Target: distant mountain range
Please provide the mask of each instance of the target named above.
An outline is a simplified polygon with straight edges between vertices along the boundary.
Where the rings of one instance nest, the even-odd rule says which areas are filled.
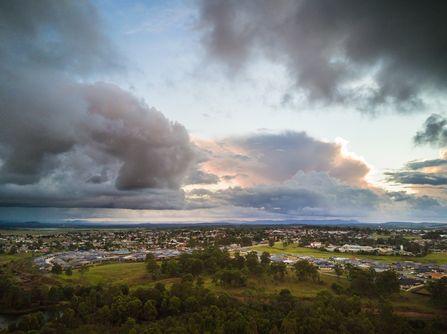
[[[104,222],[72,221],[45,222],[31,221],[22,222],[0,221],[0,229],[18,229],[22,228],[31,229],[49,229],[64,228],[81,229],[92,228],[96,229],[105,228],[111,229],[146,228],[164,228],[169,227],[173,228],[207,226],[276,226],[293,225],[302,226],[306,225],[319,226],[332,226],[366,228],[405,229],[447,229],[447,223],[419,222],[421,223],[406,222],[365,223],[354,220],[346,220],[334,219],[332,220],[267,220],[245,221],[231,221],[178,223],[174,222],[170,223],[153,223],[149,222],[141,223],[116,223]]]

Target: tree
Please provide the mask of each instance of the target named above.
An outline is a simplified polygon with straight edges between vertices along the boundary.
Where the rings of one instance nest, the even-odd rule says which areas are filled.
[[[57,286],[52,286],[49,290],[48,295],[48,299],[52,302],[57,302],[63,299],[63,289]]]
[[[51,272],[54,274],[60,274],[62,273],[62,269],[61,265],[60,265],[56,263],[52,266]]]
[[[344,272],[342,267],[341,265],[337,263],[336,265],[335,263],[334,270],[334,271],[337,276],[338,279],[343,273]]]
[[[33,313],[22,316],[19,321],[17,326],[20,330],[27,331],[37,330],[41,328],[44,324],[45,322],[45,318],[43,313],[41,312],[36,312],[38,313]]]
[[[158,278],[159,278],[161,272],[160,267],[152,253],[148,253],[146,256],[146,268],[151,275],[152,279],[155,280]]]
[[[391,293],[399,292],[400,288],[399,280],[398,276],[396,272],[392,270],[388,270],[380,273],[377,273],[375,283],[378,294],[382,296],[387,296],[393,294]]]
[[[251,274],[258,274],[262,271],[262,267],[260,265],[257,253],[253,251],[247,254],[245,258],[246,258],[246,265],[248,269]]]
[[[112,316],[110,308],[108,305],[106,305],[98,309],[96,317],[101,324],[109,324],[112,320]]]
[[[67,267],[65,270],[65,274],[68,276],[71,276],[73,272],[71,267]]]
[[[269,247],[273,247],[275,243],[275,242],[274,238],[270,238],[268,242],[269,243]]]
[[[245,265],[245,258],[242,256],[241,256],[239,252],[236,252],[232,261],[232,262],[237,269],[243,269]]]
[[[168,310],[170,313],[171,314],[176,314],[180,313],[181,307],[181,299],[176,296],[174,296],[169,299]]]
[[[161,266],[161,270],[162,274],[166,275],[170,277],[179,275],[180,271],[179,265],[177,260],[171,259],[169,260],[163,260]]]
[[[199,276],[196,281],[196,286],[199,288],[203,288],[204,284],[204,280],[203,278]]]
[[[275,280],[283,280],[287,272],[287,268],[285,264],[281,262],[272,262],[270,266],[270,272]]]
[[[86,272],[90,271],[89,270],[89,267],[87,266],[82,266],[79,270],[79,271],[82,277]]]
[[[269,334],[280,334],[280,333],[276,325],[274,325],[269,332]]]
[[[144,304],[143,308],[142,317],[143,319],[148,321],[152,321],[156,320],[158,313],[153,300],[149,300]]]
[[[319,280],[318,268],[308,261],[306,260],[300,260],[294,264],[294,268],[297,278],[302,281],[311,280],[315,282]]]
[[[194,296],[188,296],[184,302],[184,309],[188,312],[193,312],[197,311],[200,307],[200,305],[196,297]]]
[[[443,277],[437,281],[433,281],[428,284],[428,289],[431,294],[431,300],[436,306],[447,309],[447,277]]]
[[[68,308],[64,309],[61,319],[64,324],[69,328],[73,328],[76,327],[77,324],[75,312],[72,308]]]
[[[217,278],[218,280],[222,285],[236,287],[240,287],[245,286],[246,282],[247,279],[245,275],[243,275],[241,271],[237,269],[225,269],[223,270],[217,274]]]
[[[353,267],[349,269],[348,274],[348,278],[350,281],[350,288],[353,293],[358,295],[367,296],[371,297],[377,295],[377,293],[374,281],[375,279],[375,270],[364,270],[357,268]]]
[[[264,266],[268,266],[270,263],[271,262],[270,255],[268,252],[263,252],[261,256],[261,264]]]
[[[288,334],[292,334],[296,333],[295,329],[296,327],[295,320],[287,317],[283,319],[281,326],[281,333]]]
[[[333,284],[332,282],[331,288],[335,293],[339,295],[343,293],[344,289],[343,290],[343,286],[338,283],[334,282]]]

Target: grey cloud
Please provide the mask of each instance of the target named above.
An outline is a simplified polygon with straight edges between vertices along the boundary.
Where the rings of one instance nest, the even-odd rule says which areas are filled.
[[[48,0],[34,1],[19,0],[15,1],[2,1],[0,5],[0,20],[1,24],[0,35],[2,42],[0,46],[0,55],[3,61],[2,70],[7,69],[9,64],[5,62],[5,58],[13,59],[16,64],[22,67],[36,67],[54,69],[85,74],[91,74],[92,71],[109,70],[114,67],[121,68],[123,60],[115,50],[112,44],[102,30],[100,19],[95,7],[88,1],[68,1]],[[12,68],[8,73],[14,77],[16,68]]]
[[[184,181],[185,184],[215,184],[219,182],[220,178],[216,175],[209,173],[207,173],[197,169],[196,169],[192,171],[192,172]]]
[[[425,195],[418,195],[410,194],[400,191],[402,192],[389,192],[385,194],[397,204],[402,203],[407,207],[400,208],[401,211],[408,212],[411,219],[418,218],[429,219],[438,218],[444,219],[447,213],[447,206],[445,202],[431,196]]]
[[[184,195],[179,188],[200,159],[199,151],[190,141],[188,133],[182,125],[168,120],[159,111],[113,84],[91,83],[97,76],[123,69],[121,58],[103,31],[99,16],[90,1],[66,1],[46,0],[33,2],[19,0],[0,3],[0,134],[0,206],[63,206],[139,208],[178,208],[183,206]]]
[[[110,187],[94,187],[83,184],[78,184],[71,182],[66,182],[62,184],[54,184],[52,189],[40,185],[36,185],[18,188],[13,185],[0,185],[0,207],[42,207],[65,208],[111,208],[134,209],[150,209],[161,210],[176,209],[176,210],[185,208],[184,195],[182,191],[163,189],[149,189],[137,191],[119,191]]]
[[[311,99],[328,102],[341,102],[349,100],[359,103],[360,108],[370,108],[392,104],[401,111],[418,108],[423,104],[422,94],[430,89],[446,91],[447,62],[443,56],[447,51],[445,42],[447,38],[447,4],[443,1],[432,1],[428,3],[404,0],[392,1],[383,0],[369,1],[345,0],[339,1],[325,0],[235,1],[219,0],[207,1],[200,1],[200,14],[198,26],[203,33],[203,43],[211,57],[225,63],[234,71],[240,70],[253,56],[262,55],[285,66],[297,89],[303,89]],[[360,84],[352,88],[352,83],[369,77],[373,79],[374,85]],[[285,99],[290,99],[289,91],[284,93]]]
[[[432,197],[424,195],[418,196],[413,195],[403,192],[389,192],[387,195],[395,201],[400,202],[404,201],[411,204],[411,206],[417,209],[424,209],[424,210],[437,208],[442,207],[441,203],[436,199]]]
[[[389,181],[402,184],[415,185],[427,185],[436,186],[447,185],[447,175],[434,173],[429,173],[409,171],[397,171],[395,172],[389,172],[385,173]]]
[[[199,196],[205,196],[209,203],[215,203],[215,205],[230,205],[260,209],[271,212],[301,215],[326,215],[330,216],[347,215],[363,216],[369,214],[380,205],[381,200],[379,195],[369,189],[348,186],[324,173],[318,172],[299,172],[291,179],[281,184],[275,185],[261,185],[247,188],[237,187],[212,192],[208,191],[204,192],[196,190],[190,195]]]
[[[406,167],[413,170],[417,170],[429,167],[439,167],[447,165],[447,160],[445,159],[432,159],[430,160],[416,161],[412,161],[408,163],[407,163]]]
[[[118,189],[167,188],[178,188],[195,159],[195,153],[186,130],[182,125],[168,121],[160,112],[153,108],[148,108],[134,97],[114,86],[102,84],[97,84],[86,88],[89,111],[93,113],[92,118],[98,117],[97,123],[90,122],[87,126],[87,131],[92,138],[95,146],[123,162],[116,183]]]
[[[116,186],[120,189],[157,188],[178,188],[195,158],[193,148],[186,130],[182,125],[168,121],[160,112],[147,106],[128,93],[111,84],[95,84],[93,85],[76,85],[61,93],[70,95],[64,105],[55,105],[51,99],[29,100],[29,95],[20,96],[20,101],[11,101],[2,114],[7,118],[0,126],[2,134],[1,143],[6,153],[2,156],[3,164],[0,170],[0,180],[5,183],[27,184],[34,183],[58,166],[57,156],[74,148],[87,146],[91,152],[96,151],[99,156],[107,161],[91,161],[100,165],[115,162],[121,163],[116,180]],[[29,124],[28,132],[20,126],[24,116]],[[78,108],[65,107],[74,102]],[[77,96],[77,101],[71,101]],[[61,94],[58,99],[63,99]]]
[[[447,145],[447,119],[443,116],[436,114],[431,114],[426,120],[424,124],[423,129],[416,134],[413,141],[417,144],[429,144],[441,147]]]
[[[270,211],[277,212],[281,212],[300,211],[306,208],[315,208],[321,206],[324,199],[321,195],[305,189],[295,189],[277,186],[261,186],[253,188],[231,188],[221,192],[218,196],[228,201],[232,204],[238,206],[260,208]]]

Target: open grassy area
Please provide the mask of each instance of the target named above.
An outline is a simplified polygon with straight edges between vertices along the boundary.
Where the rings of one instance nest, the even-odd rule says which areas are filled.
[[[387,262],[412,261],[423,263],[428,263],[447,264],[447,252],[439,253],[433,253],[423,257],[388,256],[388,255],[381,256],[375,255],[368,255],[345,253],[337,253],[321,251],[321,250],[302,247],[293,244],[283,247],[281,242],[277,242],[272,248],[267,245],[257,245],[250,247],[253,250],[262,252],[265,251],[271,254],[281,254],[296,255],[311,256],[321,258],[327,258],[337,256],[351,258],[363,258]]]
[[[249,278],[246,286],[238,288],[229,288],[214,284],[210,278],[205,279],[205,286],[211,290],[217,292],[225,292],[235,297],[242,299],[253,297],[261,298],[279,293],[282,289],[287,289],[291,291],[293,295],[302,298],[313,298],[321,291],[330,289],[332,283],[337,282],[344,286],[347,286],[347,282],[345,278],[338,279],[334,276],[323,273],[320,274],[321,282],[322,283],[302,281],[298,281],[291,271],[283,281],[276,281],[268,277],[253,277]]]
[[[141,262],[135,262],[131,263],[114,263],[92,266],[85,272],[82,273],[78,270],[74,270],[72,275],[61,274],[61,275],[48,274],[55,277],[64,283],[87,285],[106,284],[127,284],[132,289],[141,286],[152,286],[159,282],[161,282],[168,286],[174,282],[180,280],[179,278],[170,278],[157,281],[153,281],[146,269],[145,263]]]
[[[145,263],[141,262],[134,263],[113,263],[88,267],[87,271],[83,273],[79,270],[74,270],[72,275],[59,274],[59,278],[68,283],[101,284],[114,284],[125,283],[129,285],[140,285],[150,281],[150,277],[146,270]]]
[[[437,309],[431,304],[429,300],[429,296],[425,295],[421,295],[410,292],[401,292],[401,293],[392,297],[391,301],[394,307],[397,311],[404,312],[414,312],[425,313],[430,314],[439,312],[439,309]]]
[[[21,253],[19,254],[0,254],[0,265],[3,265],[11,262],[14,261],[22,259],[31,258],[31,254]]]

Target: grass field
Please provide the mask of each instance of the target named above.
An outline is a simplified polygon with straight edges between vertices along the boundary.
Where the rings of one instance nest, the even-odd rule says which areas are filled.
[[[20,254],[0,254],[0,265],[6,264],[11,262],[14,261],[27,258],[29,258],[32,256],[29,254],[22,253]]]
[[[297,246],[292,244],[285,247],[282,246],[282,243],[278,242],[272,247],[267,246],[269,245],[258,245],[250,247],[253,250],[262,252],[265,251],[271,254],[281,254],[296,255],[311,256],[321,258],[327,258],[335,256],[353,258],[363,258],[387,262],[412,261],[423,263],[428,263],[447,264],[447,252],[439,253],[433,253],[423,257],[388,256],[363,255],[359,254],[341,253],[326,252],[321,250],[302,247]]]
[[[209,277],[205,281],[205,286],[211,290],[217,292],[225,292],[235,297],[242,299],[253,297],[265,297],[279,293],[282,289],[287,289],[291,291],[293,295],[302,298],[313,298],[321,291],[330,289],[332,283],[337,282],[347,287],[347,281],[343,278],[338,279],[334,276],[322,273],[320,274],[321,283],[313,282],[298,281],[291,272],[283,281],[276,281],[268,277],[249,278],[246,286],[239,288],[229,288],[214,284]]]
[[[141,262],[135,263],[114,263],[102,265],[92,266],[84,273],[82,273],[78,270],[74,270],[72,275],[64,275],[66,274],[59,275],[60,279],[66,282],[73,283],[96,284],[102,283],[103,284],[114,284],[125,283],[131,285],[140,285],[150,281],[150,277],[146,270],[145,263]]]
[[[171,278],[160,280],[156,282],[151,280],[149,273],[147,272],[145,263],[141,262],[131,263],[113,263],[94,266],[89,267],[88,271],[82,273],[78,270],[74,270],[72,275],[63,274],[59,275],[48,274],[57,278],[64,283],[87,285],[106,284],[127,284],[132,289],[142,286],[152,286],[157,282],[161,282],[168,286],[174,282],[180,280],[179,278]]]

